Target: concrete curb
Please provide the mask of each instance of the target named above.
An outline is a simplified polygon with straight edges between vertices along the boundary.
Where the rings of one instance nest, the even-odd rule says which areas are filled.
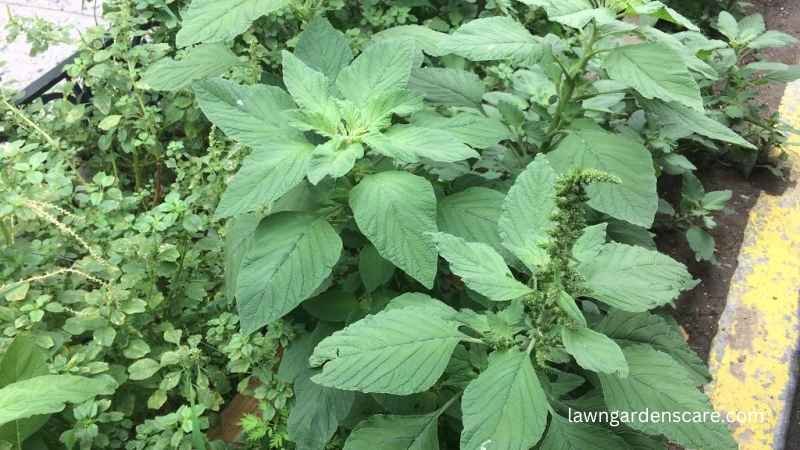
[[[729,290],[726,307],[720,320],[718,333],[713,341],[709,363],[714,381],[706,388],[714,406],[721,414],[734,414],[733,431],[741,450],[784,450],[798,374],[797,360],[800,343],[800,217],[800,186],[795,184],[800,173],[800,154],[788,147],[792,162],[792,186],[779,196],[762,193],[750,215],[736,269]],[[783,119],[795,128],[800,127],[800,83],[789,84],[780,108]],[[792,136],[795,142],[800,136]]]

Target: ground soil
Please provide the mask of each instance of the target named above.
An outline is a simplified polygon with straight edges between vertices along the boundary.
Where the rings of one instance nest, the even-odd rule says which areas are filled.
[[[757,170],[747,179],[731,167],[717,166],[701,168],[703,182],[707,190],[733,190],[733,195],[728,211],[718,217],[719,227],[712,233],[717,241],[719,265],[702,264],[694,261],[692,252],[682,235],[677,232],[660,233],[658,244],[661,250],[686,263],[695,277],[703,281],[699,286],[682,297],[672,313],[687,333],[690,346],[707,361],[713,339],[717,332],[719,319],[725,307],[730,282],[737,267],[737,261],[747,223],[749,212],[761,193],[775,194],[781,191],[781,182],[765,170]],[[755,0],[754,12],[759,12],[764,15],[769,29],[781,30],[800,38],[800,14],[796,0]],[[791,64],[800,64],[800,45],[767,51],[764,57],[769,60]],[[800,395],[797,395],[788,438],[785,450],[800,450]],[[774,85],[762,90],[758,99],[773,111],[777,111],[785,89],[783,85]]]

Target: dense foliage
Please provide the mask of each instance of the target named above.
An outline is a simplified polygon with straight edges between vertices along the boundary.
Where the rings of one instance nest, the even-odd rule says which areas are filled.
[[[185,449],[223,448],[328,449],[665,449],[667,441],[698,449],[736,449],[726,425],[707,422],[661,423],[630,422],[617,427],[569,422],[569,411],[712,411],[699,387],[710,377],[703,363],[687,346],[676,323],[657,311],[697,284],[684,265],[657,251],[650,230],[656,222],[683,230],[698,260],[715,261],[714,214],[725,207],[730,191],[706,192],[696,173],[699,161],[734,161],[746,172],[769,162],[766,151],[783,140],[776,117],[768,117],[753,100],[758,86],[800,77],[797,68],[757,59],[759,50],[795,43],[787,34],[767,30],[761,17],[720,13],[707,33],[675,9],[660,2],[575,0],[478,1],[106,0],[103,13],[111,26],[85,33],[61,100],[17,107],[10,94],[2,99],[4,143],[0,152],[0,277],[0,449],[56,448]],[[238,445],[219,440],[219,414],[237,392],[257,399],[257,409],[239,420],[244,433]],[[658,179],[681,179],[680,201],[673,205],[659,195]]]

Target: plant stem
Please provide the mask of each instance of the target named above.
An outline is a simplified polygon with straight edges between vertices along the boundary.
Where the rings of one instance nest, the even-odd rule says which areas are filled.
[[[591,59],[596,53],[593,51],[594,45],[598,39],[598,31],[596,26],[592,25],[592,30],[590,38],[583,46],[583,53],[573,70],[564,73],[564,80],[561,86],[559,97],[559,101],[553,116],[553,120],[545,136],[544,142],[542,146],[542,151],[547,152],[551,147],[555,137],[561,129],[564,122],[564,114],[567,108],[572,101],[577,87],[579,79]]]

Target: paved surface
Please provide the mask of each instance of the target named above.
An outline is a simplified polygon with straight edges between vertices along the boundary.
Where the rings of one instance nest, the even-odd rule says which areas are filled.
[[[78,39],[79,31],[95,25],[99,17],[99,5],[90,0],[0,0],[0,62],[0,85],[17,89],[22,88],[74,52],[74,44],[51,47],[48,51],[35,57],[29,55],[30,48],[22,35],[13,43],[6,43],[6,28],[9,18],[8,12],[17,17],[39,17],[61,25],[69,25],[74,41]],[[97,6],[97,15],[94,14]]]
[[[719,331],[713,343],[709,363],[715,379],[708,392],[716,409],[722,413],[743,414],[734,424],[734,434],[741,450],[799,450],[785,445],[798,373],[797,360],[800,337],[800,231],[800,155],[796,146],[800,137],[794,134],[787,149],[793,160],[792,181],[786,191],[777,195],[763,193],[750,213],[738,266],[731,283],[725,310],[719,323]],[[780,108],[782,118],[793,127],[800,127],[800,82],[794,82],[786,90]]]

